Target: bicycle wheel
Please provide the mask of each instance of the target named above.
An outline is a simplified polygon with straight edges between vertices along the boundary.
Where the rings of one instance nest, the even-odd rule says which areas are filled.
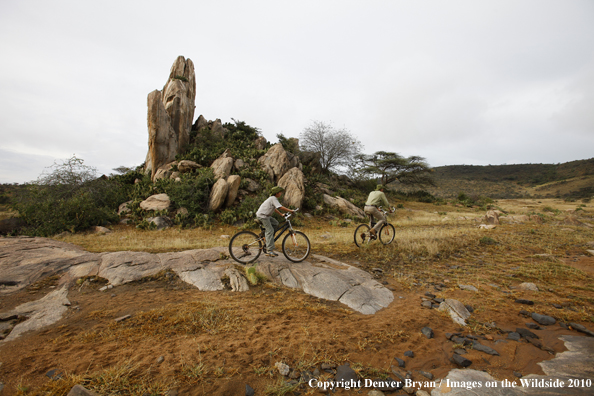
[[[240,263],[245,264],[253,262],[258,258],[262,251],[262,240],[254,233],[250,231],[241,231],[233,236],[229,244],[229,252],[232,258]]]
[[[303,233],[299,231],[293,231],[286,235],[282,243],[282,249],[283,253],[287,259],[293,262],[300,262],[306,259],[310,253],[311,247],[310,242],[307,236]]]
[[[389,244],[394,240],[395,236],[395,229],[393,225],[388,223],[385,223],[380,230],[379,240],[385,245]]]
[[[365,244],[368,244],[370,241],[370,229],[369,225],[365,224],[360,224],[356,229],[354,235],[354,241],[356,245],[356,246],[360,247]]]

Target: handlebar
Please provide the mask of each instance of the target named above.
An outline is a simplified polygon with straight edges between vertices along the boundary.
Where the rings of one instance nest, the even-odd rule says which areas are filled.
[[[288,212],[282,216],[286,219],[287,219],[294,213],[298,212],[299,210],[299,208],[298,208],[293,211],[295,212]]]

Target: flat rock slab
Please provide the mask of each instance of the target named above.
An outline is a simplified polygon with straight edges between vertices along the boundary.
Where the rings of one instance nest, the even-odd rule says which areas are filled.
[[[19,290],[48,276],[62,273],[61,284],[67,284],[83,276],[99,276],[106,279],[114,286],[139,280],[168,269],[172,270],[184,281],[203,291],[215,291],[225,289],[221,278],[229,275],[228,270],[240,265],[228,258],[228,251],[225,247],[156,254],[127,251],[104,253],[89,253],[77,246],[45,238],[16,237],[12,238],[0,238],[0,294]],[[372,314],[389,305],[393,300],[393,294],[365,271],[325,257],[316,255],[301,263],[292,263],[283,256],[271,258],[262,255],[256,263],[258,270],[268,276],[275,283],[302,290],[310,295],[329,300],[338,301],[363,314]],[[233,272],[238,290],[245,290],[239,277],[243,277],[241,271]]]
[[[581,379],[594,379],[594,338],[583,336],[570,336],[566,335],[560,337],[568,350],[558,354],[553,359],[538,363],[546,375],[539,375],[531,374],[515,381],[517,387],[504,387],[501,380],[497,380],[485,372],[469,369],[457,369],[451,370],[441,383],[437,382],[438,387],[434,388],[431,393],[432,396],[476,396],[477,394],[491,396],[555,395],[592,395],[594,387],[580,387],[582,384]],[[547,383],[551,384],[563,382],[564,387],[542,386]],[[569,387],[570,380],[580,380],[579,383],[574,382],[575,387]],[[465,386],[470,383],[475,382],[469,389]],[[487,382],[495,386],[487,386]]]

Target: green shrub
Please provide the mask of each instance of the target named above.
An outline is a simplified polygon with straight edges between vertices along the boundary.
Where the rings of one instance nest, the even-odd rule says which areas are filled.
[[[25,234],[35,236],[50,236],[65,231],[75,232],[86,229],[92,226],[105,225],[118,220],[116,211],[120,203],[126,201],[133,186],[125,183],[128,179],[118,176],[111,178],[104,176],[96,179],[96,170],[91,167],[84,165],[84,161],[74,156],[61,164],[54,164],[53,169],[50,173],[42,175],[36,182],[23,186],[15,195],[11,206],[19,212],[21,218],[25,221],[26,225],[21,231]]]

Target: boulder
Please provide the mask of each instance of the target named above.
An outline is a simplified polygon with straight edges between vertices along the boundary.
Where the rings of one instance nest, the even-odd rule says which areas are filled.
[[[354,205],[350,202],[340,197],[332,197],[324,193],[323,197],[324,203],[333,208],[337,209],[342,213],[352,216],[362,218],[366,217],[365,213],[359,208]]]
[[[208,122],[204,116],[202,115],[200,115],[195,122],[192,127],[192,130],[197,131],[198,131],[208,126]]]
[[[300,169],[301,171],[303,168],[301,162],[298,156],[290,152],[286,152],[288,160],[289,160],[289,168],[293,168],[295,167]]]
[[[198,168],[201,168],[201,165],[193,161],[187,160],[181,160],[177,165],[178,171],[181,173],[188,173]]]
[[[234,160],[230,153],[230,152],[227,148],[223,154],[212,163],[211,167],[213,171],[215,179],[219,179],[221,178],[226,179],[229,175],[234,164]]]
[[[251,179],[247,178],[245,180],[247,184],[246,187],[246,189],[247,191],[252,193],[258,191],[261,187],[257,182]]]
[[[448,312],[454,322],[462,326],[466,326],[465,320],[469,318],[471,315],[467,308],[462,303],[457,300],[451,299],[447,299],[441,303],[438,310]]]
[[[223,139],[228,132],[229,131],[225,128],[224,128],[220,119],[216,119],[213,123],[211,127],[211,131],[213,135],[217,136],[217,135],[221,137]]]
[[[171,178],[173,172],[172,169],[174,165],[177,165],[177,162],[173,161],[164,165],[157,169],[153,177],[153,181],[160,179],[167,179]]]
[[[281,144],[277,143],[269,149],[267,153],[258,160],[258,164],[269,174],[271,181],[278,181],[290,168],[290,162],[286,152]]]
[[[214,212],[218,211],[224,204],[227,197],[229,186],[224,178],[219,178],[212,188],[210,196],[209,206],[209,210],[211,210]]]
[[[240,170],[247,166],[247,164],[241,159],[237,159],[234,164],[234,168],[239,171]]]
[[[130,212],[128,205],[132,203],[132,201],[130,200],[119,205],[118,210],[118,215],[123,216]]]
[[[283,201],[283,206],[288,207],[301,208],[302,206],[305,193],[305,185],[304,187],[305,178],[302,171],[297,168],[291,168],[278,182],[278,186],[285,188],[285,191]]]
[[[140,203],[140,207],[144,210],[148,211],[153,210],[165,210],[169,208],[171,204],[170,197],[169,199],[168,195],[163,193],[164,194],[159,194],[153,195],[148,198]]]
[[[147,99],[148,111],[147,121],[148,127],[149,140],[148,144],[149,148],[146,160],[146,171],[151,173],[151,177],[153,180],[157,170],[162,166],[174,160],[177,153],[178,145],[177,136],[171,124],[171,120],[164,106],[161,91],[155,90],[149,94]]]
[[[261,136],[254,141],[254,147],[258,150],[264,150],[266,147],[267,141],[265,137]]]
[[[151,217],[146,219],[146,220],[149,224],[153,224],[155,225],[157,230],[162,230],[170,227],[174,223],[167,217],[163,216],[159,216],[157,217]]]
[[[499,217],[495,211],[491,210],[488,210],[486,214],[485,219],[488,225],[498,225],[500,224],[499,219]]]
[[[196,85],[194,67],[193,62],[189,59],[186,60],[183,56],[179,56],[175,61],[171,68],[169,77],[163,89],[163,104],[170,118],[171,124],[177,138],[177,153],[181,153],[184,148],[189,144],[189,135],[192,125],[194,113],[195,105]]]
[[[524,282],[517,287],[522,290],[535,291],[539,291],[538,287],[533,283],[529,282]]]
[[[235,201],[237,197],[240,184],[241,180],[241,177],[237,175],[232,175],[227,178],[228,190],[224,205],[226,207],[230,207]]]

